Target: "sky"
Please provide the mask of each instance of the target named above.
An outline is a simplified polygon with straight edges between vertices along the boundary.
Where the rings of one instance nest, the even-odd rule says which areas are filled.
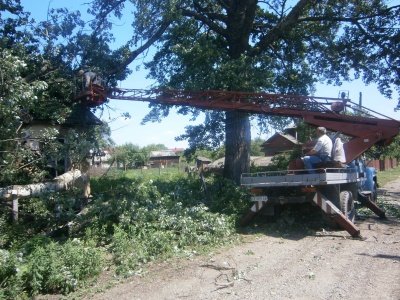
[[[118,146],[127,143],[131,143],[142,147],[151,144],[163,144],[170,149],[175,148],[186,148],[188,145],[186,141],[175,141],[175,137],[185,132],[185,126],[198,124],[202,122],[203,118],[201,115],[196,121],[190,121],[190,116],[184,116],[176,114],[174,108],[168,117],[163,119],[160,123],[147,123],[145,126],[140,124],[144,116],[149,112],[148,103],[144,102],[137,102],[111,99],[108,105],[110,109],[106,108],[100,118],[109,121],[127,111],[132,117],[129,119],[118,118],[109,124],[112,132],[111,136]],[[349,83],[343,83],[341,87],[318,84],[316,93],[313,96],[328,97],[338,97],[340,91],[348,91],[350,100],[358,103],[359,99],[359,93],[362,92],[362,105],[368,108],[394,119],[400,119],[400,112],[394,112],[394,108],[397,104],[398,94],[394,92],[392,100],[388,99],[381,95],[374,84],[367,86],[359,80]],[[84,1],[72,0],[22,0],[21,3],[24,8],[31,13],[31,17],[36,18],[38,22],[46,19],[47,10],[49,6],[53,8],[66,7],[71,10],[78,10],[84,11],[79,3],[85,3]],[[136,72],[136,65],[130,65],[133,72],[126,80],[120,82],[119,87],[130,89],[147,89],[156,82],[146,78],[146,70],[142,67]],[[253,128],[252,133],[252,138],[258,137],[257,128]],[[399,4],[400,1],[392,1],[391,5]],[[261,138],[268,139],[267,135],[261,135]],[[138,60],[136,64],[140,66],[142,61]],[[123,19],[121,24],[127,25]],[[119,30],[121,35],[125,30]]]

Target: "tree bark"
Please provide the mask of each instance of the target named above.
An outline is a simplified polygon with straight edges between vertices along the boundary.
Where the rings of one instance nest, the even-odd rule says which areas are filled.
[[[225,126],[226,142],[226,150],[224,172],[224,177],[230,179],[234,180],[236,184],[240,184],[241,173],[249,172],[250,168],[250,150],[251,138],[250,123],[248,115],[243,113],[232,111],[228,111],[226,114]]]
[[[226,142],[226,147],[224,171],[223,177],[234,180],[236,184],[240,185],[241,174],[250,171],[250,158],[251,132],[249,115],[247,114],[229,110],[226,114],[225,126]],[[233,0],[228,11],[227,30],[227,34],[226,38],[229,45],[228,52],[229,56],[233,60],[239,59],[249,48],[249,40],[253,25],[258,1],[254,0]],[[241,86],[235,86],[234,89],[241,89]]]

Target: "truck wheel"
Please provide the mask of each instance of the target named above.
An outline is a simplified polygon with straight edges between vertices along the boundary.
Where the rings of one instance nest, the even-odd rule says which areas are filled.
[[[340,194],[340,208],[343,214],[353,223],[354,223],[355,217],[355,208],[353,196],[351,192],[349,191],[342,191]]]

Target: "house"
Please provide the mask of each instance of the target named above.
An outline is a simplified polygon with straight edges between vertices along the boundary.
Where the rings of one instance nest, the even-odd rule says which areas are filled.
[[[102,150],[95,153],[92,151],[91,151],[93,159],[92,158],[92,163],[93,167],[98,168],[106,168],[110,167],[110,163],[112,158],[111,154],[115,151],[112,149],[102,149]]]
[[[21,131],[25,140],[24,145],[35,151],[39,152],[43,145],[42,139],[38,139],[47,129],[55,129],[59,132],[58,139],[59,142],[64,143],[68,133],[71,129],[84,130],[95,125],[101,125],[102,123],[90,110],[89,108],[83,106],[77,105],[73,109],[70,115],[68,116],[63,124],[53,124],[50,120],[33,118],[33,119],[23,125]],[[67,152],[66,157],[55,157],[53,161],[47,162],[49,167],[54,170],[52,176],[57,176],[66,172],[71,168],[71,163]]]
[[[167,149],[170,151],[171,151],[175,153],[180,153],[184,152],[185,149],[184,148],[180,148],[174,147],[176,148]]]
[[[196,160],[196,165],[197,169],[204,169],[204,167],[212,162],[212,160],[204,157],[197,157]]]
[[[288,132],[277,132],[271,137],[261,145],[262,149],[261,151],[265,153],[265,156],[273,156],[277,154],[293,150],[294,147],[303,145],[291,134],[286,133]]]
[[[176,155],[175,152],[168,150],[163,150],[159,151],[151,151],[150,154],[149,163],[152,168],[159,168],[170,167],[176,164],[179,164],[180,160],[180,156]]]

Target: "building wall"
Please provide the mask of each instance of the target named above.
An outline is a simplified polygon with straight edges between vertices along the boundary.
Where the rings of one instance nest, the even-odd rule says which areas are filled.
[[[180,160],[180,156],[159,156],[157,157],[150,157],[149,161],[152,168],[169,167],[174,164],[179,164]]]
[[[262,152],[264,152],[266,156],[275,155],[275,154],[283,152],[292,150],[296,145],[291,141],[281,136],[276,136],[276,137],[263,144]]]
[[[38,139],[37,138],[41,136],[42,132],[46,131],[45,130],[50,128],[60,130],[60,126],[55,125],[57,126],[46,124],[30,124],[30,125],[22,129],[23,134],[24,132],[24,136],[21,136],[26,138],[26,146],[30,147],[33,150],[40,150],[40,143]]]

